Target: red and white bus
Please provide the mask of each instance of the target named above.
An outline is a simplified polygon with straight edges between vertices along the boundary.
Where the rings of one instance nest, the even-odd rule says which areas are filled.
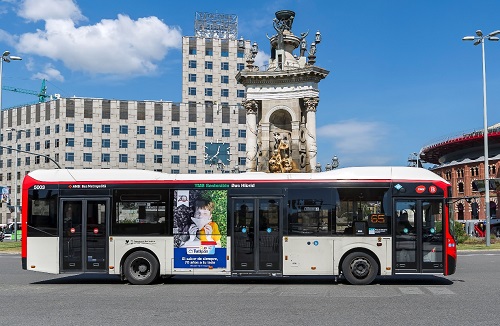
[[[167,174],[143,170],[83,169],[36,170],[24,177],[22,212],[22,265],[25,270],[53,273],[99,273],[114,274],[133,284],[149,284],[161,276],[184,275],[210,275],[233,276],[258,275],[273,276],[318,275],[343,276],[350,284],[369,284],[379,275],[416,274],[452,275],[456,268],[456,248],[453,232],[453,221],[446,202],[450,195],[450,183],[431,172],[421,168],[399,167],[353,167],[318,173],[276,174],[259,173],[223,174]]]

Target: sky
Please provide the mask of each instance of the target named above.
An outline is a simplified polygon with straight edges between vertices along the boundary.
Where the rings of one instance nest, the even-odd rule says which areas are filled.
[[[238,15],[238,35],[259,44],[258,62],[265,64],[270,55],[270,46],[266,35],[275,34],[272,22],[277,10],[293,10],[296,14],[292,29],[295,35],[309,31],[308,45],[317,29],[321,32],[322,40],[317,49],[316,65],[329,71],[329,75],[319,83],[320,101],[317,110],[318,161],[324,166],[335,156],[339,157],[340,167],[378,165],[407,165],[409,156],[427,146],[471,131],[484,129],[482,54],[481,47],[461,39],[465,36],[473,36],[478,28],[487,34],[500,29],[500,0],[411,0],[357,0],[349,1],[327,0],[209,1],[119,0],[0,0],[0,49],[24,59],[3,64],[2,85],[38,91],[43,79],[47,79],[47,94],[126,100],[155,100],[182,101],[182,36],[193,36],[196,11]],[[500,122],[500,42],[485,41],[488,126]],[[37,101],[37,97],[10,91],[2,91],[3,108]]]

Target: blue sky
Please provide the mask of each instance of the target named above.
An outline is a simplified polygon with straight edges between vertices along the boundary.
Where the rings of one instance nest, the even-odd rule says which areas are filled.
[[[11,54],[22,56],[24,61],[4,64],[2,84],[39,91],[43,77],[47,79],[48,93],[70,96],[131,100],[181,100],[181,36],[194,34],[195,12],[214,12],[238,15],[239,35],[259,44],[259,59],[263,62],[270,54],[267,36],[276,33],[271,23],[277,10],[288,9],[297,12],[292,31],[297,35],[309,30],[308,44],[316,30],[321,30],[322,41],[317,50],[317,65],[330,71],[329,77],[319,83],[320,101],[317,112],[318,144],[318,161],[324,165],[336,154],[342,166],[387,165],[407,165],[407,156],[427,145],[483,127],[483,114],[481,48],[461,39],[481,29],[485,34],[500,29],[500,1],[434,0],[405,1],[401,0],[316,1],[312,0],[242,1],[213,1],[109,0],[0,0],[0,51],[10,50]],[[500,122],[500,42],[486,42],[488,125]],[[35,101],[36,97],[3,90],[3,108]]]

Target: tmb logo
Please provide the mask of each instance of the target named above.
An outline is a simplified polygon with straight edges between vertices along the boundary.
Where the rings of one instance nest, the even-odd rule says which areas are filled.
[[[415,188],[417,189],[415,189],[418,194],[421,194],[425,192],[426,188],[424,185],[420,185]]]

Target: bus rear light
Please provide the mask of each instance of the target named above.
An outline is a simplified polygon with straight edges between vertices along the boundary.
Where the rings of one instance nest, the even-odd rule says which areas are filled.
[[[317,267],[313,266],[312,265],[311,270],[316,270],[316,268]]]
[[[226,261],[227,259],[229,262],[230,258],[228,254],[226,257]]]
[[[35,265],[31,265],[30,268],[35,269],[37,267]]]
[[[288,256],[286,254],[285,256],[285,260],[288,260]]]
[[[208,266],[208,269],[211,269],[209,270],[213,269],[213,266]]]
[[[389,265],[387,268],[386,266],[386,270],[389,270],[387,271],[391,270],[391,268]]]
[[[114,269],[114,266],[109,266],[109,269],[112,270]]]
[[[380,246],[378,247],[382,246],[382,243],[378,242],[380,243],[377,243],[377,246]]]

